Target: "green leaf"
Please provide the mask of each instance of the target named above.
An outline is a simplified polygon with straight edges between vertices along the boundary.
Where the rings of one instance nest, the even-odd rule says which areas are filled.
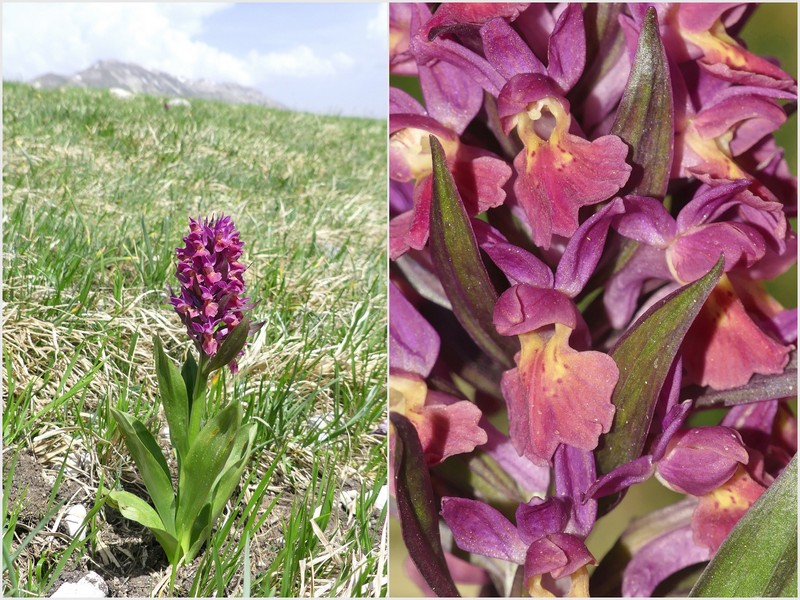
[[[222,474],[213,492],[212,500],[211,526],[215,522],[237,485],[248,462],[257,431],[256,423],[251,423],[242,427],[236,437],[233,448],[223,469]]]
[[[178,540],[166,530],[164,524],[156,511],[148,504],[136,495],[120,490],[115,490],[108,493],[108,497],[113,505],[115,505],[123,516],[137,522],[146,527],[151,531],[164,550],[171,564],[175,564],[179,558],[178,553]]]
[[[795,456],[783,472],[750,508],[732,530],[689,594],[695,597],[798,597],[797,572],[797,514],[798,504],[797,457]]]
[[[205,373],[207,374],[226,365],[235,359],[246,343],[250,327],[250,322],[249,318],[245,316],[239,324],[232,330],[216,353],[207,364]]]
[[[662,198],[666,195],[673,154],[673,100],[668,63],[659,33],[657,16],[654,7],[649,7],[640,34],[634,60],[626,87],[610,132],[620,137],[631,147],[632,151],[628,161],[634,168],[623,192]]]
[[[404,541],[411,557],[419,571],[433,591],[439,596],[454,597],[460,596],[449,572],[444,556],[439,535],[439,519],[431,485],[430,477],[416,429],[407,418],[397,412],[390,412],[390,420],[393,427],[395,450],[395,483],[397,506]]]
[[[655,405],[668,372],[676,356],[685,335],[707,298],[720,278],[724,261],[722,255],[716,265],[702,278],[677,290],[653,306],[627,331],[610,352],[620,372],[619,379],[612,395],[612,403],[617,407],[610,431],[602,437],[596,455],[598,476],[605,474],[641,455],[650,426]]]
[[[493,324],[493,311],[498,295],[483,264],[475,236],[446,162],[444,151],[439,141],[431,134],[430,139],[433,168],[432,200],[430,222],[430,246],[434,265],[456,317],[475,343],[490,356],[507,368],[513,366],[512,357],[519,348],[515,339],[499,335]]]
[[[155,352],[156,370],[161,398],[168,423],[172,442],[181,460],[186,456],[188,449],[189,408],[186,386],[180,372],[164,352],[160,339],[155,335],[153,341]]]
[[[174,513],[175,509],[175,497],[170,474],[166,461],[161,450],[152,435],[138,419],[112,408],[111,412],[119,426],[127,446],[136,464],[148,492],[167,531],[171,533],[175,531]]]
[[[187,562],[193,560],[198,554],[203,545],[209,537],[211,533],[212,523],[210,518],[211,510],[211,503],[207,503],[203,507],[193,523],[189,540],[188,548],[185,553]]]
[[[204,505],[210,502],[210,493],[230,455],[241,423],[241,405],[234,401],[209,420],[193,442],[180,473],[176,527],[184,551],[188,550],[189,540],[193,524]]]

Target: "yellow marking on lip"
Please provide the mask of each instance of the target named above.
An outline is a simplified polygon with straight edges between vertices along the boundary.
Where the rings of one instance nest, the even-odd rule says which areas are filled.
[[[405,161],[414,180],[418,181],[432,174],[432,163],[429,132],[423,129],[410,127],[399,130],[390,136],[390,147],[399,153]],[[448,160],[452,160],[458,152],[459,142],[455,140],[448,140],[437,136],[442,145]]]

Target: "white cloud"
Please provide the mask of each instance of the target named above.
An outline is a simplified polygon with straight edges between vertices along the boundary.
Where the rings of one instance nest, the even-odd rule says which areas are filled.
[[[46,72],[69,74],[87,67],[98,59],[110,58],[132,62],[179,76],[196,79],[202,78],[251,85],[262,84],[276,77],[303,78],[336,75],[353,67],[356,61],[348,54],[341,52],[323,56],[305,44],[277,52],[262,53],[253,51],[240,58],[195,39],[203,30],[204,19],[227,8],[228,4],[149,3],[33,4],[29,3],[7,4],[3,5],[3,75],[7,79],[27,80]]]
[[[373,39],[385,39],[388,31],[388,3],[382,3],[377,6],[377,14],[367,22],[367,36]]]
[[[247,57],[247,61],[257,75],[264,79],[268,79],[273,76],[279,76],[301,78],[327,76],[333,76],[354,66],[355,62],[351,56],[343,52],[338,52],[326,57],[318,56],[312,49],[305,45],[299,45],[285,51],[265,53],[263,54],[251,51]]]

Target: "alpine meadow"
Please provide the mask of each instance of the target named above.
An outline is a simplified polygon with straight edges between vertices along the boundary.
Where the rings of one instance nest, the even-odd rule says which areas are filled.
[[[3,594],[41,597],[93,570],[106,581],[109,596],[385,596],[387,592],[386,313],[386,120],[319,116],[263,107],[194,100],[190,106],[165,107],[163,98],[136,95],[128,99],[115,98],[106,90],[76,89],[38,90],[23,84],[3,84],[3,513]],[[126,413],[144,424],[164,453],[174,482],[176,470],[154,362],[155,338],[172,364],[179,365],[194,347],[168,296],[182,284],[175,278],[176,256],[191,218],[232,217],[241,236],[251,322],[256,323],[235,375],[226,367],[213,372],[204,405],[210,415],[234,401],[241,402],[241,423],[256,424],[250,459],[198,557],[173,568],[149,529],[125,518],[109,499],[114,490],[149,498],[112,412]]]

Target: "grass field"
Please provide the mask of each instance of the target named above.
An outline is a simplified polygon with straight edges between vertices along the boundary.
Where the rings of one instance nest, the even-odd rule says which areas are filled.
[[[387,507],[377,499],[386,481],[385,411],[386,345],[386,124],[382,121],[318,116],[193,100],[192,108],[164,110],[161,99],[140,96],[124,102],[98,90],[39,91],[25,85],[5,83],[3,93],[3,514],[3,595],[40,596],[92,569],[107,581],[111,595],[378,596],[386,595]],[[189,215],[231,214],[245,243],[247,295],[258,302],[252,318],[266,323],[248,348],[236,378],[227,373],[214,382],[209,405],[220,406],[237,396],[258,428],[255,455],[204,552],[180,571],[171,591],[170,566],[149,532],[105,504],[102,486],[146,495],[109,411],[112,406],[137,416],[155,432],[166,423],[157,401],[151,339],[158,335],[172,360],[181,361],[191,344],[166,299]],[[65,509],[81,503],[88,512],[81,537],[65,533]]]

